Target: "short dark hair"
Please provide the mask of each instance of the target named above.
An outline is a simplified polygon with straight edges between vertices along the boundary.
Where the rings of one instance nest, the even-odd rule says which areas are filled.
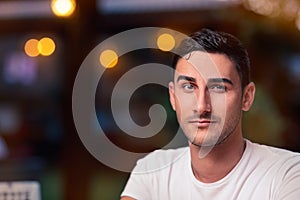
[[[230,60],[234,63],[240,78],[241,82],[242,89],[251,82],[250,71],[250,62],[247,50],[243,46],[240,40],[230,34],[223,32],[213,31],[209,29],[203,29],[192,34],[187,38],[182,41],[178,48],[179,53],[175,55],[173,62],[174,69],[176,69],[177,61],[182,57],[194,51],[205,51],[209,53],[218,53],[226,55]]]

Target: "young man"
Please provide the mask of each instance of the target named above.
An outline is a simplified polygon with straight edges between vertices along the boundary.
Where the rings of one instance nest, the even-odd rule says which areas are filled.
[[[242,129],[242,112],[249,110],[253,102],[255,93],[255,85],[250,80],[250,67],[248,55],[238,39],[226,33],[204,29],[193,34],[190,39],[184,40],[180,47],[180,55],[175,58],[175,67],[174,80],[169,85],[170,102],[177,115],[178,122],[189,142],[188,147],[171,150],[158,150],[139,160],[129,179],[127,184],[121,195],[121,200],[166,200],[201,199],[208,200],[241,199],[239,200],[256,199],[293,200],[300,199],[300,155],[289,151],[253,143],[243,138]]]

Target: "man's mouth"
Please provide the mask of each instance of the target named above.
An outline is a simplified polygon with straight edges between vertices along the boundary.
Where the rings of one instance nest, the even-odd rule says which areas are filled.
[[[199,128],[207,128],[212,124],[217,123],[217,120],[209,119],[193,119],[195,120],[190,120],[189,123],[194,125],[198,127]]]

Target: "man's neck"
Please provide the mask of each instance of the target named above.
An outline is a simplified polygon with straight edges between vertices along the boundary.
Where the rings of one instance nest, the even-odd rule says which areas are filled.
[[[195,177],[200,181],[204,183],[210,183],[215,182],[223,178],[235,167],[242,157],[246,145],[244,140],[241,135],[239,137],[231,135],[232,137],[227,138],[227,140],[222,143],[215,146],[204,158],[200,158],[199,153],[201,147],[197,146],[193,144],[190,144],[191,156],[191,163],[193,172]]]

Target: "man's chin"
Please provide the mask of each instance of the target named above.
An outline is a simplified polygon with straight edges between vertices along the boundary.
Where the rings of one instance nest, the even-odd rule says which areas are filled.
[[[190,141],[191,144],[202,148],[212,148],[220,143],[219,142],[218,140],[211,140],[207,141],[207,140],[205,141]]]

